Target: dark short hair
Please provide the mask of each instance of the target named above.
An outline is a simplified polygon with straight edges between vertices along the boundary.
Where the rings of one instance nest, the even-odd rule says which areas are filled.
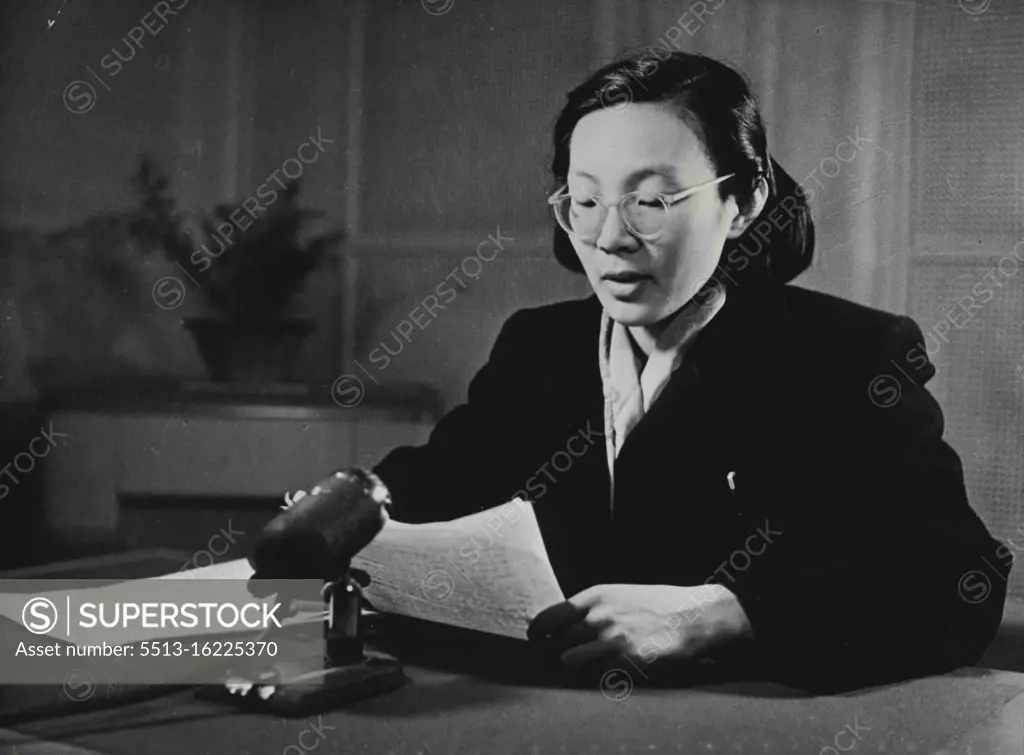
[[[577,123],[589,113],[608,107],[619,107],[628,103],[665,103],[671,107],[700,140],[718,175],[736,174],[719,185],[720,197],[735,196],[741,209],[749,207],[758,178],[764,177],[770,191],[764,208],[758,219],[739,238],[726,241],[715,277],[728,286],[744,282],[787,283],[810,266],[814,248],[814,228],[807,197],[798,183],[769,156],[766,133],[757,101],[746,79],[731,67],[704,55],[680,52],[656,55],[646,50],[604,66],[567,94],[567,101],[555,124],[552,169],[556,190],[567,182],[571,136]],[[566,233],[555,224],[554,250],[556,258],[565,267],[578,273],[583,269]]]

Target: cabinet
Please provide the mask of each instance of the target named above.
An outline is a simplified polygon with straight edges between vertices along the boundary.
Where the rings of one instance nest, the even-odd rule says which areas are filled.
[[[212,551],[223,551],[226,531],[255,529],[275,513],[285,491],[307,487],[336,469],[351,466],[371,467],[394,446],[424,443],[437,416],[437,406],[420,400],[392,406],[363,406],[347,409],[331,404],[329,391],[325,402],[311,402],[308,397],[249,398],[201,396],[141,400],[65,401],[46,410],[54,430],[67,436],[46,462],[43,509],[47,534],[58,546],[75,552],[161,546]],[[218,536],[217,547],[207,547]]]

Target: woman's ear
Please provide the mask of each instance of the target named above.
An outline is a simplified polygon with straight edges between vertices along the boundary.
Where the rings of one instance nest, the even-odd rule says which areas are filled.
[[[747,207],[741,210],[732,221],[727,238],[734,239],[740,237],[761,213],[767,201],[769,190],[767,182],[763,176],[759,176],[752,191]]]

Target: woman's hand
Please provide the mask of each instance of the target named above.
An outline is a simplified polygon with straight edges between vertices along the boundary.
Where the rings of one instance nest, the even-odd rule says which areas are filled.
[[[561,603],[544,610],[534,618],[529,628],[529,639],[558,654],[566,667],[581,668],[613,657],[623,657],[635,664],[696,659],[711,649],[725,643],[749,637],[752,633],[749,620],[734,594],[722,585],[703,585],[691,587],[660,585],[604,584],[589,588]]]

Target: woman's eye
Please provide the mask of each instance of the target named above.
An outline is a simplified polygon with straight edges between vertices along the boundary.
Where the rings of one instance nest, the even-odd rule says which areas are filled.
[[[592,197],[584,196],[582,197],[573,197],[572,202],[573,206],[583,209],[590,209],[595,207],[597,203]]]
[[[654,194],[645,194],[636,196],[636,202],[638,206],[646,208],[654,208],[662,206],[660,200]]]

